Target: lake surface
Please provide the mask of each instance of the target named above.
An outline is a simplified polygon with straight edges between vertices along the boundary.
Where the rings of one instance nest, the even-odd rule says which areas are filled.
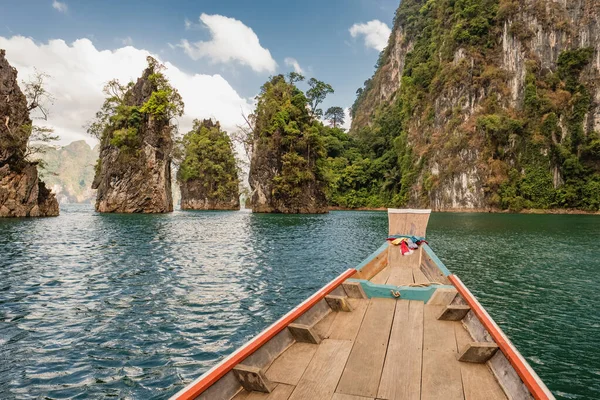
[[[167,215],[100,215],[89,206],[66,205],[57,219],[0,220],[0,399],[132,398],[139,399],[166,399],[347,268],[355,266],[384,242],[387,232],[386,212],[337,212],[315,216],[254,215],[248,212],[177,212]],[[438,256],[468,285],[559,399],[600,399],[600,216],[570,215],[433,214],[427,236]]]

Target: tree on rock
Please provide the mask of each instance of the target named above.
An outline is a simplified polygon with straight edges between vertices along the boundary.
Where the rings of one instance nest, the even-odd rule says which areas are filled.
[[[325,150],[320,132],[322,125],[312,114],[314,108],[309,107],[309,102],[305,94],[294,85],[293,80],[287,81],[283,75],[276,75],[264,84],[257,99],[257,107],[249,120],[253,121],[252,134],[253,149],[251,159],[249,182],[253,190],[252,203],[254,212],[305,213],[327,213],[327,202],[324,190],[326,185],[324,173]]]
[[[184,136],[180,144],[182,156],[182,160],[177,175],[177,179],[181,189],[181,208],[192,210],[236,210],[240,209],[239,194],[239,182],[237,166],[232,142],[226,132],[222,130],[219,123],[208,119],[201,121],[195,119],[193,129]]]
[[[109,82],[104,90],[107,97],[101,110],[96,115],[96,119],[89,125],[88,132],[98,138],[101,143],[100,155],[96,167],[96,172],[92,188],[98,189],[96,204],[96,210],[100,212],[144,213],[158,213],[171,212],[173,208],[171,188],[171,167],[173,144],[173,137],[175,130],[173,119],[183,114],[184,104],[177,90],[172,87],[163,73],[165,67],[152,58],[148,57],[148,66],[135,84],[131,82],[124,85],[115,80]]]

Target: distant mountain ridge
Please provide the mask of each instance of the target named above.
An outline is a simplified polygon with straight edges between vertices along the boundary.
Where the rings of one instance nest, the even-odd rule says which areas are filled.
[[[88,203],[94,201],[96,195],[96,191],[91,189],[92,183],[94,176],[94,166],[98,157],[98,146],[91,148],[84,140],[80,140],[61,147],[46,147],[44,153],[39,157],[44,163],[41,173],[48,186],[55,193],[59,203]]]

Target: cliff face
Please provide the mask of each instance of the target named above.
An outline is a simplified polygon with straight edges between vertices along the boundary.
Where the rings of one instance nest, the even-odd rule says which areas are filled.
[[[30,118],[26,97],[21,91],[17,83],[17,70],[11,67],[5,58],[5,51],[0,49],[0,193],[0,217],[24,217],[55,216],[59,214],[58,203],[53,195],[38,178],[37,164],[25,160],[27,144],[31,134],[32,122]]]
[[[181,192],[181,210],[240,210],[239,193],[239,184],[238,173],[232,143],[226,132],[222,131],[219,123],[209,119],[202,121],[194,120],[194,127],[182,140],[184,158],[178,171],[177,178]]]
[[[378,69],[359,94],[353,109],[354,115],[352,133],[356,135],[366,132],[388,134],[398,148],[402,187],[397,198],[399,203],[443,209],[536,208],[581,208],[594,210],[600,208],[600,143],[597,136],[600,131],[600,2],[588,0],[473,0],[428,2],[424,0],[403,0],[397,12],[388,47],[381,55]],[[392,119],[396,124],[396,132],[387,132],[384,122]]]
[[[255,122],[249,181],[252,191],[252,211],[262,213],[324,213],[328,211],[321,168],[319,164],[325,156],[323,144],[320,138],[320,124],[309,115],[307,100],[304,94],[292,84],[286,82],[284,77],[280,75],[274,77],[263,86],[253,118]]]
[[[233,195],[227,196],[227,198],[216,198],[209,193],[200,180],[184,182],[180,185],[181,195],[181,210],[240,210],[239,194],[237,197]]]
[[[251,203],[253,212],[262,213],[307,214],[328,213],[327,201],[323,189],[323,184],[313,179],[306,179],[295,188],[293,183],[280,186],[283,190],[278,190],[273,187],[279,182],[284,168],[288,169],[294,168],[294,165],[283,165],[280,153],[274,149],[282,145],[279,137],[275,139],[272,145],[258,145],[254,150],[250,169],[249,182],[252,189]],[[301,168],[306,167],[301,160],[294,160],[299,162],[295,165]],[[294,191],[291,195],[286,194],[285,190]]]
[[[170,118],[154,111],[160,108],[151,105],[159,96],[154,95],[159,91],[156,81],[157,71],[151,65],[136,82],[124,93],[123,100],[105,128],[102,136],[99,158],[92,188],[97,189],[96,210],[100,212],[141,213],[164,213],[173,211],[173,204],[171,188],[172,133],[173,127],[170,123]]]

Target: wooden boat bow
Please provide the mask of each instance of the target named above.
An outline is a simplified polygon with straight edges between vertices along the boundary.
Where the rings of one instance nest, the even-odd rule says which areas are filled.
[[[262,332],[175,395],[171,399],[249,400],[258,398],[269,400],[313,400],[379,399],[392,400],[408,398],[433,399],[554,399],[553,395],[491,317],[458,277],[450,272],[425,241],[411,253],[402,255],[399,247],[386,242],[355,268],[348,269]],[[389,209],[389,234],[395,237],[425,238],[431,210]]]

